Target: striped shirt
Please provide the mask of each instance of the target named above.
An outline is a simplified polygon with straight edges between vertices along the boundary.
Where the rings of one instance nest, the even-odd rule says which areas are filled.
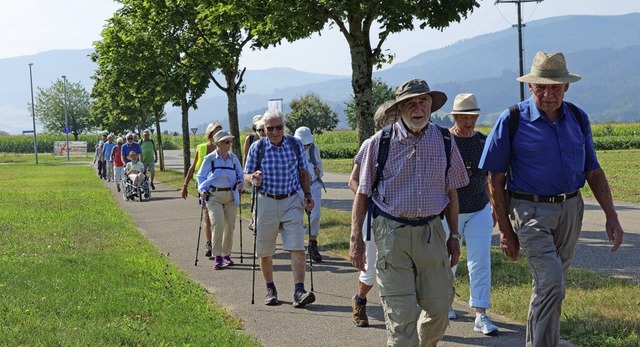
[[[244,172],[250,174],[256,171],[257,167],[258,146],[264,145],[264,153],[261,164],[262,178],[262,184],[260,188],[260,193],[266,193],[276,195],[287,194],[302,189],[299,178],[299,171],[306,170],[308,164],[304,149],[301,142],[297,139],[292,137],[288,139],[286,134],[279,146],[274,145],[268,138],[256,141],[252,144],[248,152],[246,164]],[[296,150],[290,145],[294,144],[299,147],[300,159],[296,154]]]
[[[383,171],[383,178],[378,185],[378,194],[373,196],[373,200],[380,209],[389,214],[396,217],[409,219],[422,218],[440,214],[449,202],[447,191],[465,186],[470,182],[459,151],[454,141],[451,142],[451,166],[445,180],[446,161],[443,137],[439,129],[431,123],[417,138],[406,130],[401,119],[393,125],[393,134],[391,138],[387,161]],[[376,165],[381,132],[378,132],[373,138],[365,153],[361,167],[358,193],[371,195],[373,182],[376,174]]]

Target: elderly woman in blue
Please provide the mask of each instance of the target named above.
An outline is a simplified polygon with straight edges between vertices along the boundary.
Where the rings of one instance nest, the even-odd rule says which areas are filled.
[[[240,202],[240,193],[243,189],[243,173],[241,164],[238,158],[230,152],[232,136],[226,131],[222,130],[214,135],[213,139],[217,146],[216,150],[205,156],[197,174],[198,190],[202,198],[206,201],[212,229],[212,256],[215,256],[214,269],[218,270],[235,264],[230,257],[233,240],[233,234],[235,227],[235,220],[237,213],[237,208]]]

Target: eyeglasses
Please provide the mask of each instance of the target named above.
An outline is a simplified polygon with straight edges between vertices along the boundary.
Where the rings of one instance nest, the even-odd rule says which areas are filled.
[[[133,140],[133,138],[127,138],[127,140]]]
[[[260,128],[255,130],[258,132],[263,132],[266,130],[264,128]]]
[[[227,144],[231,144],[232,141],[230,140],[223,140],[225,141],[221,141],[220,143]]]
[[[283,130],[283,126],[281,125],[277,125],[279,126],[274,126],[266,127],[267,131],[272,132],[275,130],[281,131]]]

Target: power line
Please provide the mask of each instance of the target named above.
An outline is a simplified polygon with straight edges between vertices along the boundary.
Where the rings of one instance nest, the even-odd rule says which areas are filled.
[[[528,2],[534,2],[538,3],[544,0],[496,0],[495,4],[504,3],[515,3],[517,6],[518,24],[512,26],[517,27],[518,31],[519,55],[519,76],[524,76],[523,51],[522,27],[526,26],[522,23],[522,17],[521,4]],[[523,101],[524,99],[524,83],[520,82],[520,100]]]

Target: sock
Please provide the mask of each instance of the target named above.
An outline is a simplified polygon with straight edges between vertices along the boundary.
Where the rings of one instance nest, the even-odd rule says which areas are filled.
[[[368,304],[367,303],[367,298],[360,298],[359,295],[356,294],[355,297],[356,304],[360,306]]]
[[[268,282],[270,283],[266,283],[266,287],[267,289],[271,289],[275,290],[275,286],[274,282]]]
[[[295,284],[294,293],[296,293],[301,290],[304,290],[304,283],[297,283]]]

